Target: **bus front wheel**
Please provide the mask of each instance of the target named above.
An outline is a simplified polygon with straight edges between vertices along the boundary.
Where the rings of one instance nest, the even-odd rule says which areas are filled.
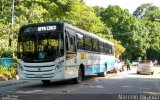
[[[48,85],[52,82],[50,80],[41,80],[44,85]]]
[[[76,84],[80,83],[82,80],[82,70],[83,69],[79,68],[78,73],[78,77],[73,79],[73,82]]]

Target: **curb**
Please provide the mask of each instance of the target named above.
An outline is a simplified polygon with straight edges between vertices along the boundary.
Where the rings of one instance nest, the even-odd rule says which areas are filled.
[[[29,82],[30,81],[18,80],[9,80],[7,81],[0,81],[0,87],[5,87],[14,85],[21,84]]]

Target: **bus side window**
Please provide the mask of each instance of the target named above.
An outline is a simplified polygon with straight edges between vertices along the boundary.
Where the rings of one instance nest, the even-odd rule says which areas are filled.
[[[77,42],[76,40],[77,45],[77,49],[79,49],[84,50],[85,46],[84,42],[85,44],[84,40],[84,36],[81,34],[77,32],[76,35],[77,37],[76,38]]]
[[[65,39],[66,51],[69,51],[69,43],[68,34],[66,32]]]
[[[70,51],[75,51],[75,38],[72,36],[70,36]]]
[[[76,38],[75,40],[76,36],[70,35],[69,39],[70,41],[69,40],[70,46],[69,47],[69,51],[74,52],[76,52]]]
[[[66,31],[65,41],[66,47],[66,51],[76,52],[76,43],[75,36],[71,35],[67,32]]]

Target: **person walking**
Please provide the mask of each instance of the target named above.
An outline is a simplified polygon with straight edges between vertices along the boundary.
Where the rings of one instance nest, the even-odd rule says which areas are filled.
[[[129,59],[127,57],[126,63],[127,67],[127,71],[132,69],[130,67],[131,64]]]

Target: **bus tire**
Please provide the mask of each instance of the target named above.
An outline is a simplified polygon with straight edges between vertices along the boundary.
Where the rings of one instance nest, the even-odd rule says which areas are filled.
[[[78,75],[78,77],[73,79],[73,81],[76,85],[77,84],[81,83],[83,77],[82,74],[82,70],[79,66]]]
[[[139,74],[141,73],[137,71],[137,74]]]
[[[114,68],[114,73],[117,73],[118,71],[118,69],[116,68]]]
[[[106,72],[98,73],[99,78],[100,77],[106,77],[107,76],[107,72],[105,71]]]
[[[52,82],[50,80],[41,80],[44,85],[48,85]]]
[[[105,72],[99,73],[98,72],[98,76],[101,77],[106,77],[107,75],[107,69],[106,71],[107,68],[105,66],[104,71]]]

